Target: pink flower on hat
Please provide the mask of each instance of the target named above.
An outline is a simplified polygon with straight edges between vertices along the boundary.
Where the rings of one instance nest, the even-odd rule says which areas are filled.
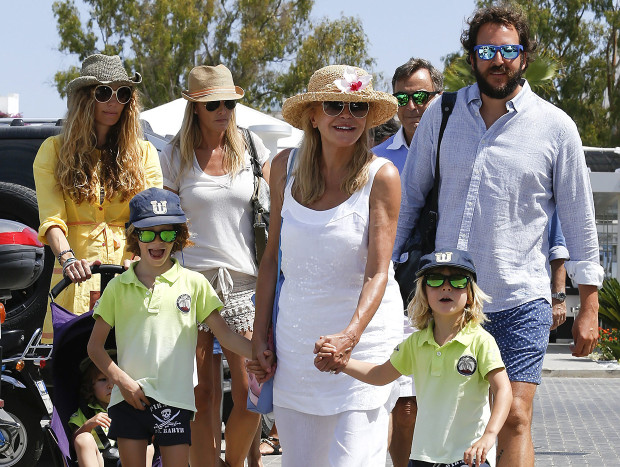
[[[370,82],[372,78],[371,75],[364,75],[358,77],[356,72],[354,68],[350,67],[346,67],[343,75],[343,79],[336,79],[334,82],[338,89],[345,93],[355,92],[363,90]]]

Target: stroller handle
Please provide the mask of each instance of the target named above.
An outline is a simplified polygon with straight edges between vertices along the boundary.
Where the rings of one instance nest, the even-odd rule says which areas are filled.
[[[125,270],[124,266],[109,264],[104,264],[98,265],[91,266],[91,274],[101,274],[101,285],[100,290],[103,291],[109,282],[115,275],[123,273]],[[72,284],[72,281],[66,276],[52,288],[49,294],[52,300],[56,298],[65,288]]]

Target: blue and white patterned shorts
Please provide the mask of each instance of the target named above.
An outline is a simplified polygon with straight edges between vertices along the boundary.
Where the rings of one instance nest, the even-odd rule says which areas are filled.
[[[541,383],[542,367],[549,339],[550,327],[552,323],[552,307],[545,299],[538,299],[510,309],[486,314],[489,319],[483,326],[495,339],[497,343],[510,380],[521,382]]]

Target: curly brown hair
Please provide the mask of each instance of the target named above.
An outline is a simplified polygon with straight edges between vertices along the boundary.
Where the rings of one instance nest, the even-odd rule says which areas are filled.
[[[124,202],[145,188],[145,176],[143,164],[144,157],[140,144],[143,134],[139,118],[140,110],[139,93],[134,89],[130,100],[124,107],[119,120],[110,131],[100,153],[96,151],[97,145],[94,123],[95,102],[94,95],[95,85],[76,90],[69,100],[69,105],[62,131],[62,143],[55,172],[55,176],[59,186],[74,201],[78,204],[85,201],[92,203],[96,201],[100,195],[97,188],[99,183],[104,190],[105,198],[109,200],[119,195]]]
[[[190,233],[186,222],[181,224],[172,224],[177,232],[177,236],[172,247],[171,254],[172,254],[185,248],[193,246],[194,244],[190,239]],[[126,247],[127,251],[136,255],[140,255],[139,242],[137,229],[131,224],[126,230]]]
[[[484,24],[491,23],[514,27],[519,36],[519,42],[522,47],[526,57],[524,71],[532,60],[538,45],[536,40],[530,37],[530,29],[528,20],[525,14],[519,6],[510,2],[505,2],[500,5],[479,9],[474,14],[468,21],[469,29],[464,31],[461,35],[461,42],[463,47],[467,53],[466,60],[470,65],[474,52],[474,48],[477,44],[477,36],[480,29]]]

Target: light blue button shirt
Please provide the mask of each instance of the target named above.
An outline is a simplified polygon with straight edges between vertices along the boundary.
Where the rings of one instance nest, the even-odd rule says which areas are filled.
[[[564,112],[534,94],[524,79],[522,90],[506,104],[507,113],[500,117],[488,130],[480,114],[481,100],[477,84],[459,90],[456,104],[445,131],[441,145],[440,172],[439,221],[435,247],[455,247],[470,251],[476,264],[479,285],[494,301],[485,307],[485,312],[505,310],[539,298],[550,300],[550,274],[547,256],[549,251],[548,226],[556,205],[571,259],[582,270],[583,284],[601,285],[603,272],[598,260],[599,251],[591,187],[581,141],[575,124]],[[430,103],[415,133],[410,150],[416,156],[407,158],[402,175],[402,199],[393,258],[397,262],[404,245],[416,223],[427,194],[432,189],[436,152],[436,145],[441,119],[441,100],[437,99]]]
[[[401,174],[408,155],[409,147],[406,142],[403,126],[392,136],[382,143],[372,148],[373,153],[380,157],[386,158],[393,163]]]

